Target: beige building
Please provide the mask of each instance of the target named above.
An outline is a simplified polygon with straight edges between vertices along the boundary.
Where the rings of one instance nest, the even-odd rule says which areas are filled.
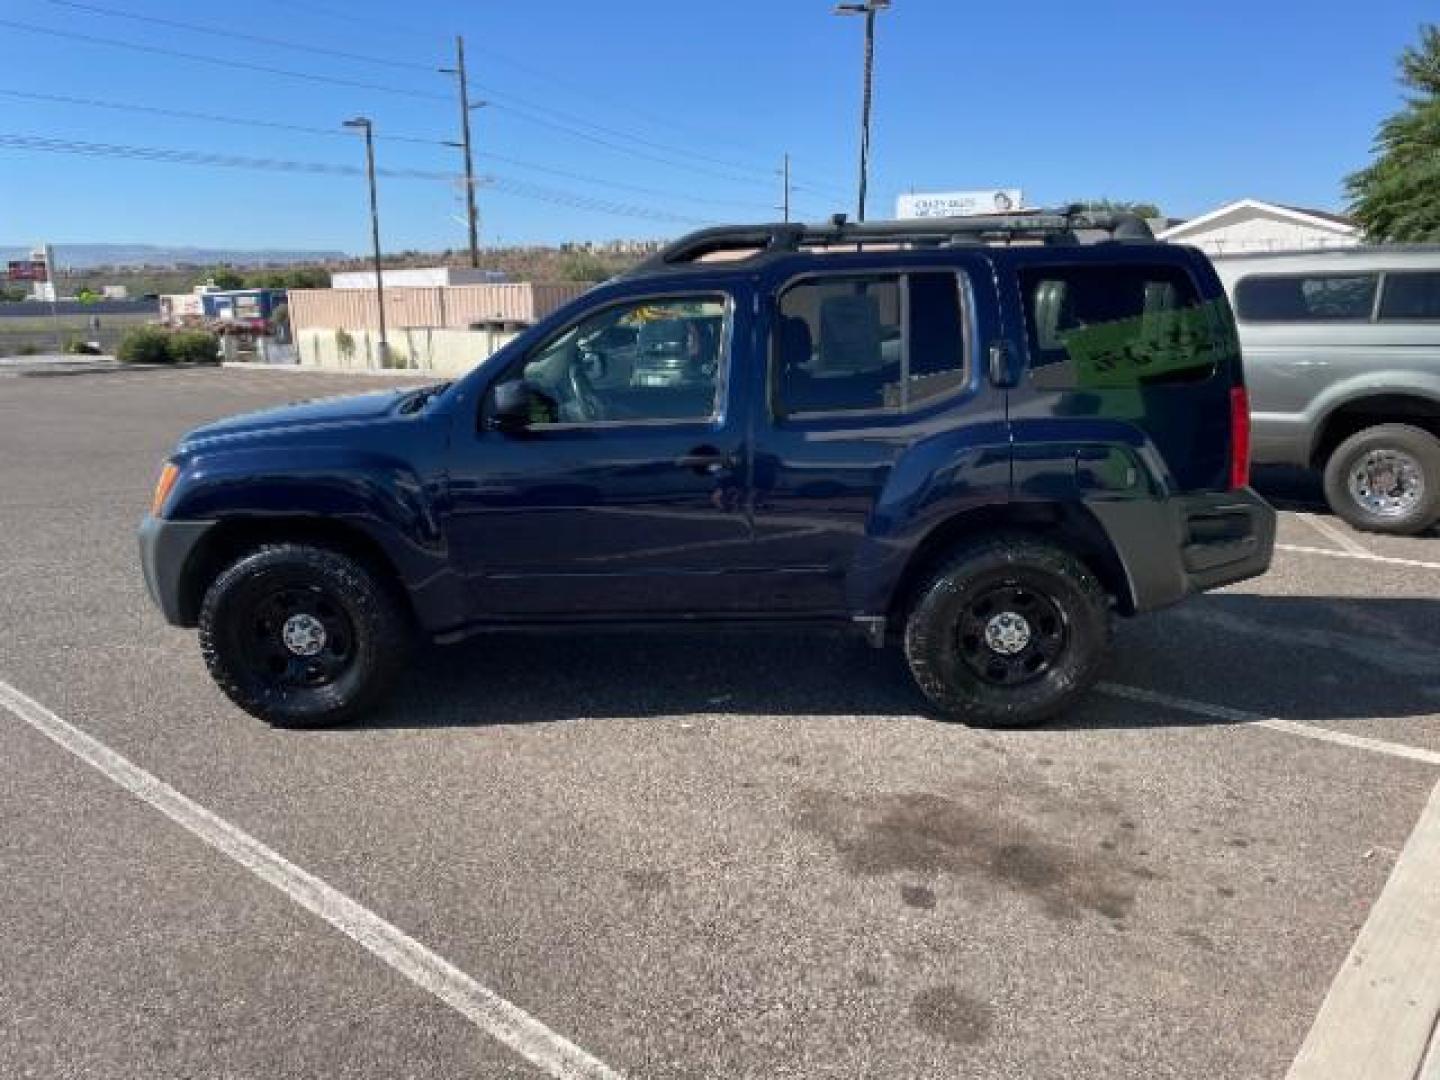
[[[585,283],[521,283],[392,287],[388,270],[384,298],[390,367],[458,374],[473,367],[528,326],[540,320],[591,288]],[[379,309],[374,288],[289,290],[290,321],[300,364],[334,368],[376,368],[379,364]]]

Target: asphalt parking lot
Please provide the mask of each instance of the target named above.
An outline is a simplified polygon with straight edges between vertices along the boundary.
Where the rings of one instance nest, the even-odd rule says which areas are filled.
[[[1272,478],[1283,515],[1275,567],[1267,577],[1122,626],[1106,689],[1064,720],[1031,732],[984,732],[928,720],[897,658],[848,639],[790,635],[495,637],[425,654],[387,708],[360,727],[309,733],[271,731],[229,705],[207,678],[192,633],[166,627],[143,593],[132,536],[163,454],[186,427],[227,413],[375,384],[336,376],[201,369],[0,380],[0,680],[314,876],[616,1074],[634,1077],[1284,1077],[1440,775],[1440,541],[1357,535],[1315,506],[1303,480]],[[527,1077],[547,1075],[486,1026],[243,866],[3,709],[0,713],[0,1074],[21,1077]]]

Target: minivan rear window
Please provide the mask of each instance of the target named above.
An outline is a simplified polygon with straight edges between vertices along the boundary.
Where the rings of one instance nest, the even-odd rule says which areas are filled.
[[[1224,328],[1231,325],[1228,311],[1201,303],[1194,281],[1184,268],[1170,265],[1043,266],[1021,270],[1020,278],[1024,299],[1034,384],[1041,389],[1132,387],[1159,383],[1199,381],[1210,377],[1226,347]]]
[[[1440,272],[1386,272],[1379,314],[1380,321],[1421,321],[1440,320]]]
[[[1368,321],[1372,314],[1378,283],[1377,274],[1317,275],[1276,275],[1251,276],[1241,279],[1236,288],[1236,308],[1240,320],[1251,322],[1311,322]]]

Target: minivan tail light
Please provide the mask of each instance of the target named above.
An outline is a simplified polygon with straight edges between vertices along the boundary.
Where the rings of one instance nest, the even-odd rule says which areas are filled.
[[[1230,489],[1237,490],[1247,487],[1249,482],[1251,447],[1251,424],[1247,390],[1242,386],[1233,386],[1230,391],[1231,434]]]

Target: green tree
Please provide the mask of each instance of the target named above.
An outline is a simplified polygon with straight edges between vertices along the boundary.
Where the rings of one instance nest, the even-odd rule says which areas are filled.
[[[1381,123],[1375,142],[1375,161],[1346,179],[1352,213],[1373,241],[1419,242],[1440,240],[1440,26],[1429,24],[1421,28],[1419,44],[1407,47],[1399,58],[1400,82],[1407,91],[1404,108]]]
[[[284,287],[300,289],[322,289],[330,287],[330,275],[328,271],[319,267],[302,267],[291,269],[285,276]]]
[[[221,267],[213,270],[208,276],[208,280],[212,281],[218,288],[225,290],[232,290],[245,288],[245,279],[240,273],[228,267]]]
[[[604,261],[592,254],[584,252],[575,252],[566,256],[560,267],[560,273],[563,280],[579,282],[601,282],[612,275]]]

